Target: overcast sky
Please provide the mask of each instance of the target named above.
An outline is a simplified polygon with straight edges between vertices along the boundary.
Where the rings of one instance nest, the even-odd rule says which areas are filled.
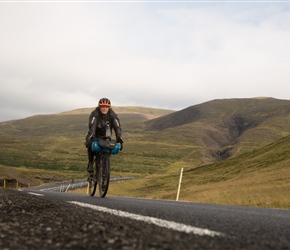
[[[214,99],[235,98],[250,98],[260,96],[266,96],[281,99],[290,99],[290,1],[279,2],[219,1],[164,1],[122,1],[73,1],[0,1],[0,122],[40,114],[52,114],[79,108],[95,107],[101,97],[108,97],[114,106],[145,106],[178,110]]]

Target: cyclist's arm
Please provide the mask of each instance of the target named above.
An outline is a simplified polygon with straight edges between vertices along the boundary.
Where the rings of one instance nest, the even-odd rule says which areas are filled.
[[[89,130],[88,135],[89,139],[91,139],[95,137],[96,128],[97,122],[97,116],[95,111],[93,111],[90,116],[89,119],[89,125],[88,123]]]
[[[117,141],[120,141],[120,138],[122,141],[122,131],[120,121],[116,113],[113,113],[112,116],[112,126],[115,132],[116,137]]]

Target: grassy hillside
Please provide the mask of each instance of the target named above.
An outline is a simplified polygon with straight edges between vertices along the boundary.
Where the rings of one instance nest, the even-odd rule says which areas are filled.
[[[137,180],[121,183],[112,184],[110,188],[110,194],[169,199],[175,199],[180,169],[184,167],[184,173],[180,200],[234,204],[288,207],[287,201],[283,202],[284,197],[289,200],[286,191],[289,187],[284,178],[289,174],[288,160],[290,112],[290,101],[270,98],[263,99],[233,99],[215,100],[177,111],[139,107],[115,107],[114,109],[119,115],[123,129],[124,149],[120,154],[111,156],[112,176],[133,176],[142,178]],[[87,131],[88,117],[93,108],[85,108],[52,115],[40,115],[18,120],[0,123],[0,167],[0,179],[9,177],[9,169],[14,171],[10,174],[15,177],[15,171],[22,171],[18,178],[27,179],[27,171],[34,177],[36,171],[44,171],[46,175],[38,174],[37,183],[63,179],[80,178],[86,178],[87,153],[84,144],[84,137]]]
[[[71,181],[74,179],[78,179],[79,176],[76,176],[75,173],[71,173],[67,172],[65,174],[59,171],[44,170],[28,168],[25,167],[13,168],[9,166],[0,165],[0,187],[4,187],[4,179],[7,181],[6,186],[10,188],[20,187],[20,188],[38,186],[44,183],[57,182],[63,183],[63,181]]]
[[[175,112],[171,110],[156,109],[145,107],[113,107],[120,117],[123,130],[125,143],[125,150],[119,155],[112,157],[113,169],[121,173],[131,173],[144,175],[171,169],[175,172],[180,164],[197,167],[205,164],[209,164],[259,148],[277,140],[289,134],[290,112],[290,101],[270,98],[254,99],[233,99],[215,100],[183,109]],[[83,144],[89,115],[94,108],[85,108],[52,115],[39,115],[15,121],[0,123],[0,164],[17,167],[22,166],[35,168],[68,171],[82,171],[87,162],[86,149]]]
[[[204,163],[214,163],[226,158],[233,157],[245,152],[264,146],[280,138],[289,134],[290,116],[290,100],[280,100],[272,98],[252,98],[250,99],[233,99],[215,100],[197,105],[154,119],[146,121],[147,130],[152,131],[158,131],[158,136],[164,138],[171,142],[181,141],[195,145],[201,148],[199,152],[200,157]]]
[[[19,120],[0,123],[0,164],[13,167],[24,167],[38,169],[42,169],[62,172],[66,175],[73,171],[78,175],[86,176],[87,153],[84,144],[84,139],[87,129],[88,117],[93,108],[75,110],[54,115],[38,115]],[[141,139],[145,134],[142,133],[144,125],[143,122],[149,119],[153,118],[173,112],[174,111],[168,110],[141,107],[118,107],[114,108],[119,115],[123,130],[123,137],[125,141],[125,145],[122,154],[112,157],[112,161],[113,171],[116,171],[118,175],[127,174],[145,175],[155,170],[156,159],[151,159],[151,155],[156,155],[155,151],[150,144],[146,144],[142,145]],[[143,164],[149,165],[154,164],[147,168],[142,168]],[[159,166],[161,168],[166,166],[166,161]],[[135,152],[136,148],[140,148],[140,152]]]
[[[211,203],[240,205],[290,209],[290,185],[289,181],[290,169],[290,135],[262,148],[249,152],[245,153],[234,158],[224,160],[218,163],[193,168],[181,165],[179,167],[184,167],[182,182],[179,200],[187,201]],[[110,186],[110,194],[138,197],[162,199],[176,199],[180,172],[172,172],[159,175],[153,175],[141,180],[136,180],[124,182],[114,183]]]

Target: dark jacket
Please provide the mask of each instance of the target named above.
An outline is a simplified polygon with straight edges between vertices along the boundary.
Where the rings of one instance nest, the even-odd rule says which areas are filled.
[[[102,138],[106,139],[106,128],[107,124],[109,124],[111,133],[112,135],[112,129],[114,130],[116,137],[117,141],[119,141],[122,136],[121,125],[118,117],[116,113],[111,109],[110,109],[106,115],[102,114],[99,107],[98,107],[93,111],[91,113],[89,119],[89,126],[88,124],[89,130],[86,139],[87,143],[92,140],[95,139]]]

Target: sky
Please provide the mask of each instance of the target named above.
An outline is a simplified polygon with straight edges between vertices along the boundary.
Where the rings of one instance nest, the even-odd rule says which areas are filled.
[[[53,114],[81,108],[96,107],[100,98],[105,97],[109,98],[113,106],[142,106],[178,110],[216,99],[266,97],[290,100],[290,1],[136,1],[24,1],[0,1],[0,122],[42,114]]]

